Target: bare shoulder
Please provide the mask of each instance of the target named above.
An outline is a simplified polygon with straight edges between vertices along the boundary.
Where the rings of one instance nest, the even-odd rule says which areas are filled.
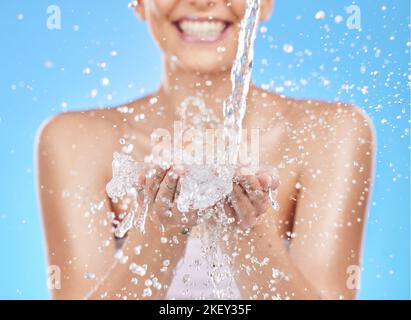
[[[37,134],[37,157],[47,159],[49,163],[60,161],[75,166],[77,164],[84,166],[88,163],[95,163],[96,165],[103,165],[107,164],[107,157],[111,157],[113,150],[118,142],[121,134],[121,129],[116,125],[118,122],[115,111],[110,108],[105,110],[92,110],[81,112],[71,112],[59,114],[50,118],[44,122]]]
[[[372,164],[375,152],[375,131],[372,121],[365,111],[353,105],[341,102],[328,102],[316,100],[297,100],[293,102],[295,109],[290,115],[290,120],[294,125],[297,138],[296,140],[306,155],[305,159],[312,163],[323,164],[328,161],[335,162],[339,159],[352,159],[347,161],[351,161],[360,162],[371,166]]]
[[[114,109],[104,109],[102,110],[94,109],[92,110],[61,113],[51,117],[44,122],[39,131],[39,136],[44,137],[44,134],[50,133],[56,134],[60,137],[64,136],[73,137],[87,133],[96,133],[93,135],[101,134],[107,131],[113,131],[113,126],[116,122],[116,119]]]
[[[266,119],[275,119],[286,125],[294,135],[294,139],[300,138],[307,141],[313,140],[308,137],[328,139],[332,137],[339,138],[360,138],[370,142],[374,141],[375,131],[371,120],[365,111],[355,106],[341,102],[330,102],[318,100],[306,99],[298,99],[279,95],[264,91],[260,92],[261,99],[258,105],[258,112],[260,121],[266,121]]]
[[[354,139],[360,141],[374,143],[375,130],[372,121],[365,111],[353,105],[342,102],[328,102],[316,100],[299,100],[300,109],[298,107],[298,116],[295,120],[303,130],[311,129],[311,132],[316,133],[324,139]]]

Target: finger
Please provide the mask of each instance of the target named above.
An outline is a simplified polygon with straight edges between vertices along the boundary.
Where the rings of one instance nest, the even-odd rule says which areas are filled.
[[[224,204],[224,212],[229,220],[229,226],[231,229],[234,225],[234,221],[235,223],[237,221],[236,217],[236,213],[234,208],[230,201],[226,201]]]
[[[255,211],[254,207],[251,203],[244,189],[240,185],[235,183],[233,189],[233,191],[230,197],[230,201],[235,212],[236,213],[237,223],[242,229],[247,229],[255,225],[256,221]]]
[[[137,190],[140,191],[144,188],[146,181],[146,177],[147,171],[146,169],[141,171],[140,171],[137,177],[136,186]]]
[[[179,177],[176,172],[172,169],[168,171],[160,185],[154,204],[153,209],[153,213],[156,214],[163,223],[170,223],[170,218],[171,220],[173,214],[172,210],[174,206],[173,201],[174,203],[175,194],[177,187]]]
[[[226,201],[224,204],[224,211],[227,216],[227,217],[231,218],[235,218],[236,216],[235,210],[231,201]]]
[[[264,191],[268,191],[269,189],[274,190],[278,188],[279,184],[279,180],[277,170],[269,172],[270,171],[262,171],[257,173],[257,177],[260,183],[260,184]]]
[[[176,203],[181,191],[182,185],[181,187],[182,177],[184,175],[184,171],[180,170],[177,170],[178,175],[179,173],[179,178],[176,189],[174,199],[174,207],[172,211],[175,218],[175,223],[176,225],[180,225],[191,228],[192,227],[196,225],[198,220],[197,211],[193,210],[191,210],[188,212],[183,212],[179,211],[177,207],[177,203]]]
[[[148,170],[148,171],[146,175],[145,185],[145,189],[148,195],[150,203],[154,202],[161,183],[167,171],[163,169],[159,166],[157,165]]]
[[[137,177],[136,187],[137,193],[137,201],[139,205],[143,205],[142,204],[144,200],[144,193],[146,192],[143,192],[145,188],[146,182],[146,176],[148,172],[148,169],[146,168],[140,171]]]
[[[241,176],[239,179],[240,184],[246,192],[249,199],[256,211],[257,216],[261,215],[267,211],[269,207],[269,198],[268,191],[264,191],[260,183],[258,178],[254,175],[248,175],[246,176]]]
[[[175,197],[175,193],[177,188],[179,176],[173,169],[170,169],[166,174],[163,180],[160,185],[156,199],[166,198],[167,199],[171,202],[173,202]]]

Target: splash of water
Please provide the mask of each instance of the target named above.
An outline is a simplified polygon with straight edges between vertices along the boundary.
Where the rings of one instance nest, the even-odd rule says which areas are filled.
[[[111,181],[106,186],[107,195],[115,202],[130,194],[134,200],[134,207],[130,209],[126,216],[116,228],[115,235],[118,238],[123,238],[132,227],[136,226],[142,234],[145,232],[145,226],[148,210],[148,198],[145,194],[142,206],[140,207],[137,200],[139,192],[142,192],[137,185],[139,175],[145,167],[141,164],[137,163],[131,156],[122,154],[117,152],[113,154],[113,163],[112,161],[113,175]]]
[[[200,207],[205,204],[209,206],[210,202],[217,203],[232,192],[234,168],[236,166],[241,143],[243,121],[247,106],[247,97],[251,80],[254,52],[254,44],[256,37],[260,7],[260,0],[247,0],[247,8],[242,22],[238,39],[238,46],[237,55],[231,72],[232,90],[230,96],[224,104],[224,133],[226,142],[234,137],[234,145],[226,144],[226,157],[223,166],[219,165],[208,168],[197,168],[187,177],[181,181],[182,190],[188,190],[187,195],[181,194],[178,200],[182,209]],[[222,254],[219,244],[225,233],[230,222],[224,211],[223,205],[203,210],[202,216],[214,219],[214,225],[208,224],[203,225],[202,239],[203,255],[212,271],[209,275],[215,296],[219,299],[230,299],[233,293],[222,287],[223,279],[228,279],[230,283],[235,281],[234,277],[235,273],[233,269],[234,263],[233,258]],[[223,174],[216,177],[215,171],[224,168]],[[273,195],[270,189],[270,197],[273,202]],[[234,243],[235,248],[237,240],[235,235]]]
[[[230,95],[224,104],[224,133],[226,144],[225,160],[222,167],[220,163],[201,167],[190,168],[187,176],[181,180],[181,193],[177,200],[178,209],[183,212],[187,212],[191,209],[205,209],[226,198],[232,191],[232,182],[234,175],[234,167],[236,166],[241,143],[243,121],[247,106],[247,97],[251,80],[252,69],[254,56],[254,44],[256,37],[260,8],[260,0],[247,0],[247,6],[245,15],[242,21],[238,38],[238,47],[236,56],[231,73],[232,89]],[[234,145],[228,143],[234,138]]]
[[[140,171],[137,163],[133,160],[131,156],[126,155],[116,152],[113,154],[112,171],[112,178],[110,182],[106,185],[106,190],[107,194],[111,199],[116,200],[122,197],[127,194],[128,190],[134,188],[136,183],[138,180],[138,175]]]
[[[187,176],[181,179],[181,192],[177,200],[178,209],[183,212],[191,210],[203,210],[222,200],[232,192],[232,182],[234,174],[234,168],[237,162],[242,136],[242,124],[247,105],[247,97],[250,85],[254,54],[254,49],[253,45],[256,37],[260,7],[260,0],[248,0],[245,15],[242,21],[238,38],[238,49],[231,73],[232,90],[230,95],[224,104],[224,129],[225,141],[230,141],[234,135],[235,143],[226,145],[226,157],[224,165],[193,166],[189,168]],[[115,153],[113,164],[113,177],[106,187],[109,198],[116,199],[123,197],[130,189],[134,188],[140,171],[136,162],[129,156]],[[118,235],[123,237],[132,225],[136,224],[143,233],[148,205],[145,201],[139,215],[136,211],[130,212],[118,227]],[[234,155],[232,160],[230,155]]]

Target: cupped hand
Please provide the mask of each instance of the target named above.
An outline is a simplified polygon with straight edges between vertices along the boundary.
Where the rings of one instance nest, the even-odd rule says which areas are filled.
[[[228,198],[225,208],[230,215],[235,218],[237,226],[244,230],[249,229],[255,226],[258,218],[267,212],[272,205],[270,197],[270,189],[272,193],[279,187],[279,181],[277,176],[274,172],[267,170],[261,170],[254,174],[251,170],[245,168],[241,168],[236,171],[233,186],[233,191]]]
[[[180,179],[184,174],[184,168],[180,166],[165,168],[156,165],[152,165],[143,172],[141,174],[142,187],[148,199],[148,208],[149,216],[153,222],[166,226],[181,227],[182,229],[186,228],[190,228],[196,225],[197,221],[195,212],[182,213],[178,210],[176,204],[176,199],[178,196],[180,188]]]
[[[141,173],[140,182],[148,198],[149,212],[149,216],[155,223],[167,226],[186,228],[190,228],[197,225],[197,215],[196,211],[191,211],[187,213],[180,212],[176,206],[176,199],[179,195],[180,183],[180,179],[184,176],[185,172],[182,166],[163,168],[154,164]],[[261,170],[255,173],[245,168],[240,168],[236,170],[233,185],[233,191],[228,197],[225,206],[225,210],[227,214],[235,219],[236,223],[240,228],[245,230],[253,227],[257,222],[257,218],[267,212],[271,206],[270,191],[275,191],[279,185],[278,176],[270,170]]]

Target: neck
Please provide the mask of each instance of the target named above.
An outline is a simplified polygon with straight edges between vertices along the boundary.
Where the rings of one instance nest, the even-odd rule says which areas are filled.
[[[175,109],[185,98],[194,96],[202,98],[207,107],[211,108],[216,111],[216,114],[221,114],[223,102],[225,101],[231,92],[231,85],[230,70],[213,73],[202,73],[183,70],[184,69],[176,67],[169,62],[164,62],[164,75],[158,94],[159,99],[167,108],[170,112],[174,112]]]

